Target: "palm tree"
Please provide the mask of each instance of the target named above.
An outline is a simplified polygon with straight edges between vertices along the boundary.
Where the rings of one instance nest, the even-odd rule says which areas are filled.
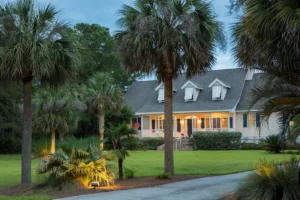
[[[123,123],[123,124],[117,127],[115,127],[111,130],[110,139],[112,143],[114,151],[113,150],[113,154],[117,156],[118,162],[119,179],[122,180],[123,178],[123,162],[125,158],[129,156],[129,150],[137,150],[137,148],[136,144],[134,144],[137,141],[135,140],[134,139],[134,135],[137,135],[138,133],[135,129],[128,127],[129,126],[125,123]],[[133,144],[129,146],[132,148],[126,150],[122,144],[125,140],[127,142],[133,143]]]
[[[34,94],[33,99],[33,105],[35,106],[34,113],[34,117],[33,126],[35,130],[40,131],[47,133],[51,132],[51,151],[52,155],[55,151],[55,134],[57,130],[60,133],[61,137],[65,134],[70,132],[72,130],[76,129],[77,124],[78,120],[74,106],[74,98],[70,92],[69,88],[64,88],[55,89],[42,87],[38,89],[38,91]]]
[[[300,15],[297,13],[300,8],[300,2],[293,0],[234,0],[233,6],[242,7],[242,15],[239,22],[235,24],[233,29],[234,33],[234,46],[233,50],[236,60],[240,66],[261,70],[285,80],[294,85],[299,85],[299,80],[300,68],[298,67],[300,62],[300,46],[298,45],[300,40]]]
[[[123,95],[121,89],[114,84],[113,79],[109,74],[105,73],[96,73],[93,77],[89,79],[87,85],[83,89],[84,94],[85,92],[87,106],[89,111],[96,114],[98,118],[99,122],[99,130],[100,140],[102,141],[104,138],[105,113],[108,110],[112,110],[116,111],[121,109]],[[102,150],[104,145],[101,141],[100,146],[100,150]]]
[[[66,33],[67,24],[55,20],[58,12],[50,3],[44,7],[38,7],[33,0],[17,0],[17,1],[0,6],[0,22],[1,26],[0,39],[0,77],[6,81],[15,80],[22,81],[24,86],[24,97],[23,101],[24,111],[24,119],[22,145],[22,169],[21,184],[27,184],[31,182],[31,154],[32,132],[32,81],[35,80],[46,82],[57,83],[62,82],[69,78],[74,72],[75,49],[72,45],[72,41],[68,40]]]
[[[164,110],[165,122],[165,138],[165,171],[174,174],[173,147],[172,120],[172,98],[173,94],[172,89],[172,81],[180,73],[185,72],[187,78],[210,69],[215,62],[215,52],[217,41],[224,47],[224,37],[222,33],[221,24],[217,21],[210,4],[202,0],[136,0],[133,7],[124,4],[119,12],[121,16],[118,22],[121,29],[116,36],[120,45],[120,50],[121,60],[124,66],[132,72],[156,73],[158,80],[164,82],[165,94]]]

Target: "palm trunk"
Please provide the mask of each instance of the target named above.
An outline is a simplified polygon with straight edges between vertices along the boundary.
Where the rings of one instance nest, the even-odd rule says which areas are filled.
[[[123,159],[118,159],[118,164],[119,176],[119,180],[123,180]]]
[[[22,161],[21,184],[27,184],[31,183],[31,159],[32,139],[32,77],[23,80],[24,88],[24,96],[23,109],[24,107],[23,120],[24,124],[23,125],[22,146]]]
[[[104,138],[104,118],[105,116],[103,112],[100,112],[98,116],[99,122],[99,130],[100,140],[102,141]],[[103,142],[101,142],[100,145],[100,150],[103,150],[104,146]]]
[[[165,78],[164,83],[164,96],[165,100],[164,105],[164,115],[165,117],[164,132],[165,152],[164,169],[165,172],[170,172],[173,176],[174,172],[174,168],[173,147],[173,138],[172,121],[173,109],[172,100],[173,96],[172,85],[172,76],[169,76]]]
[[[52,129],[51,134],[52,135],[51,138],[51,154],[54,154],[55,152],[55,131],[56,130]]]

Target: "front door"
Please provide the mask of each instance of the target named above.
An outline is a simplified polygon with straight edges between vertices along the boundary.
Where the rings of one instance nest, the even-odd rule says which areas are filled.
[[[187,119],[187,123],[188,133],[189,136],[192,135],[192,119]]]

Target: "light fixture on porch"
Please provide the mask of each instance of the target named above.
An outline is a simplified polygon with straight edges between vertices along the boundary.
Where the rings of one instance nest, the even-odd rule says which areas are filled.
[[[199,123],[203,122],[199,119],[198,122]]]
[[[180,123],[183,124],[184,124],[184,120],[181,120]]]

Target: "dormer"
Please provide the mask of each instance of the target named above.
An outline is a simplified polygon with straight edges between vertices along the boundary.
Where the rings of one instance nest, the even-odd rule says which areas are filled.
[[[199,94],[202,89],[203,91],[203,88],[189,80],[190,81],[188,81],[180,88],[185,90],[185,94],[184,99],[186,102],[191,101],[196,101]]]
[[[165,84],[161,83],[155,88],[155,91],[158,91],[158,101],[159,103],[163,103],[164,101],[164,85]],[[173,87],[173,94],[177,91],[176,88]]]
[[[227,92],[227,90],[231,88],[228,84],[226,84],[220,80],[219,79],[215,79],[209,86],[209,88],[212,88],[212,100],[224,100]]]

